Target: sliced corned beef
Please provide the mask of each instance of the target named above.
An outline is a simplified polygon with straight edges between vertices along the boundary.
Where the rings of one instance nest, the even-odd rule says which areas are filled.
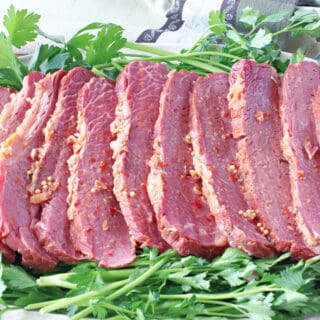
[[[10,101],[13,93],[15,93],[15,90],[10,88],[2,87],[0,87],[0,113],[2,112],[4,105]]]
[[[114,192],[120,204],[121,209],[131,233],[134,238],[141,246],[154,247],[164,249],[168,246],[162,238],[158,229],[154,212],[147,193],[146,186],[148,174],[150,170],[146,162],[152,157],[153,147],[152,149],[154,127],[159,111],[159,100],[162,89],[167,77],[167,69],[159,63],[135,61],[129,64],[118,77],[116,87],[118,98],[118,104],[116,110],[116,119],[111,125],[112,133],[116,136],[116,140],[111,143],[115,162],[113,166],[114,182]]]
[[[7,88],[0,87],[0,111],[1,109],[0,118],[0,142],[4,141],[7,137],[15,131],[17,127],[22,121],[24,117],[26,111],[30,108],[32,99],[34,97],[35,87],[36,83],[44,77],[43,73],[37,72],[30,72],[23,80],[23,86],[20,92],[15,94],[15,90]],[[5,261],[12,262],[15,260],[15,252],[13,251],[7,246],[2,243],[0,245],[2,254]]]
[[[289,163],[290,169],[291,186],[293,201],[298,223],[297,224],[301,231],[308,246],[318,254],[320,254],[320,203],[319,199],[320,195],[320,159],[319,144],[317,140],[315,122],[312,111],[312,105],[315,93],[320,84],[320,70],[316,63],[310,62],[301,62],[301,63],[290,65],[283,76],[281,114],[284,136],[282,145],[285,156]]]
[[[238,141],[238,151],[237,156],[240,173],[243,179],[243,186],[245,197],[249,205],[255,212],[254,214],[261,225],[261,231],[268,236],[275,248],[280,252],[291,250],[293,258],[306,258],[314,255],[305,245],[301,235],[298,231],[292,207],[292,201],[289,174],[289,165],[285,160],[281,148],[282,131],[279,110],[279,89],[280,81],[275,69],[266,64],[257,64],[251,60],[241,60],[233,66],[230,75],[230,101],[229,105],[231,112],[233,135]]]
[[[35,91],[35,86],[44,76],[42,73],[34,71],[29,73],[23,80],[23,86],[20,92],[12,95],[10,102],[3,106],[3,108],[0,114],[0,142],[4,141],[9,135],[13,133],[24,118],[26,111],[30,108]]]
[[[57,263],[56,259],[52,257],[42,248],[30,227],[32,217],[30,215],[30,204],[27,186],[29,183],[29,169],[31,164],[34,160],[31,152],[33,148],[40,147],[44,141],[43,129],[48,121],[55,107],[61,78],[65,75],[65,71],[59,71],[53,75],[49,74],[38,83],[31,108],[27,111],[24,119],[15,132],[11,135],[1,144],[0,159],[0,201],[1,237],[4,237],[3,242],[13,250],[19,252],[22,256],[22,264],[29,267],[46,270],[52,269]]]
[[[74,154],[68,161],[71,174],[69,181],[69,200],[70,206],[68,212],[71,228],[71,235],[76,249],[83,253],[87,258],[97,260],[100,266],[109,267],[118,267],[129,264],[135,257],[135,247],[129,235],[129,231],[117,201],[113,193],[112,157],[110,124],[115,118],[115,110],[117,103],[117,98],[113,83],[103,78],[96,77],[83,87],[78,104],[78,131],[74,141]]]
[[[202,196],[202,188],[200,178],[193,175],[194,169],[192,161],[192,149],[189,132],[190,131],[189,120],[190,110],[189,103],[191,90],[198,75],[187,71],[173,71],[169,75],[161,95],[159,116],[155,125],[154,148],[154,153],[149,163],[151,168],[147,186],[149,196],[155,210],[159,229],[163,238],[180,254],[201,256],[210,259],[222,252],[227,245],[227,240],[217,228],[215,220]]]
[[[201,176],[203,184],[203,193],[207,200],[211,210],[214,214],[218,228],[222,230],[227,237],[231,246],[239,248],[251,255],[259,257],[266,257],[274,255],[274,250],[272,245],[258,229],[255,224],[255,220],[250,220],[250,210],[245,200],[237,180],[237,162],[235,157],[237,150],[236,140],[233,139],[231,121],[227,97],[229,89],[228,74],[212,74],[205,77],[199,77],[195,83],[191,101],[191,136],[194,152],[194,163],[197,171]],[[248,219],[239,214],[247,212]]]
[[[57,103],[54,111],[44,130],[45,141],[42,147],[34,151],[37,155],[38,162],[33,171],[31,184],[28,189],[31,193],[30,201],[33,206],[32,210],[36,210],[42,207],[41,217],[32,222],[33,228],[38,238],[40,243],[47,251],[51,255],[57,257],[60,261],[69,262],[73,262],[78,260],[82,257],[75,250],[70,237],[70,225],[67,216],[68,205],[67,202],[68,190],[67,185],[69,174],[67,161],[73,152],[72,145],[69,140],[69,136],[76,132],[78,111],[77,106],[78,94],[83,86],[93,75],[90,71],[80,67],[71,70],[61,81]]]

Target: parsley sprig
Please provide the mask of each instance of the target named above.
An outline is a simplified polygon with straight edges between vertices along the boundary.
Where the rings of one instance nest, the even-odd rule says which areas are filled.
[[[290,61],[283,61],[281,49],[276,41],[278,36],[284,33],[289,33],[293,36],[301,36],[307,34],[314,37],[320,37],[320,18],[316,11],[297,10],[289,20],[288,24],[281,29],[274,32],[270,32],[272,25],[286,19],[289,11],[281,11],[268,16],[262,15],[250,8],[245,8],[240,17],[246,32],[239,31],[225,21],[225,15],[217,10],[209,13],[208,29],[205,33],[191,48],[183,50],[179,53],[173,53],[151,46],[127,41],[123,36],[123,30],[121,26],[109,23],[93,22],[81,29],[68,40],[61,36],[49,35],[39,28],[38,24],[40,16],[34,13],[30,13],[26,10],[17,10],[11,5],[2,21],[7,32],[0,33],[0,85],[21,89],[22,79],[30,70],[38,70],[46,73],[55,71],[61,68],[68,70],[76,66],[84,66],[99,75],[115,79],[118,74],[127,64],[136,59],[163,62],[171,69],[185,69],[194,71],[201,75],[213,72],[228,72],[233,64],[241,58],[249,58],[254,59],[258,62],[267,62],[277,68],[279,72],[283,72]],[[52,43],[38,45],[29,59],[19,58],[14,54],[15,48],[20,48],[26,44],[35,40],[38,36],[46,38]],[[293,61],[298,61],[304,58],[301,51],[293,56]]]
[[[320,313],[320,256],[293,264],[288,253],[274,259],[254,259],[238,249],[228,248],[224,254],[210,262],[193,256],[181,257],[171,250],[158,256],[156,250],[143,250],[133,265],[121,269],[110,269],[100,268],[93,262],[80,263],[74,267],[62,266],[63,272],[48,275],[32,276],[21,267],[2,265],[2,302],[8,309],[12,305],[23,307],[29,310],[38,309],[42,312],[62,312],[67,314],[74,320],[90,317],[101,319],[169,319],[241,318],[246,317],[259,320],[302,318],[304,314]]]

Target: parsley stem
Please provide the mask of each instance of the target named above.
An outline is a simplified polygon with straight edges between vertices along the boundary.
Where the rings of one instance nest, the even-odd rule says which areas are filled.
[[[150,277],[168,261],[173,254],[173,252],[170,256],[170,254],[163,259],[154,264],[152,267],[143,274],[132,281],[128,283],[120,289],[109,295],[103,300],[106,302],[110,302],[119,297],[123,295],[135,287],[141,284]]]
[[[68,281],[66,281],[70,275],[71,276],[75,274],[73,273],[60,273],[62,274],[58,274],[47,276],[43,276],[38,279],[37,280],[36,282],[39,287],[49,286],[66,288],[67,289],[73,289],[77,287],[77,285]]]
[[[230,58],[235,60],[239,60],[242,59],[241,57],[234,55],[218,51],[198,51],[200,52],[195,52],[176,54],[164,56],[160,56],[162,57],[160,58],[173,60],[176,59],[185,58],[201,56],[213,56]],[[153,58],[154,57],[149,57],[151,58],[146,58],[145,60]]]
[[[123,69],[123,67],[114,60],[112,60],[111,63],[120,73]]]
[[[82,310],[73,316],[72,315],[71,320],[79,320],[83,319],[87,316],[91,314],[93,310],[92,306],[90,306]]]
[[[170,55],[174,54],[175,53],[158,48],[143,44],[131,42],[127,41],[125,45],[126,48],[138,51],[140,51],[157,55],[161,56]]]
[[[39,312],[45,313],[54,311],[59,309],[63,309],[69,306],[69,305],[82,303],[95,297],[101,295],[118,288],[122,286],[127,283],[127,280],[123,280],[114,282],[105,286],[101,289],[93,291],[91,291],[72,297],[65,298],[53,300],[50,301],[37,303],[28,305],[25,309],[28,310],[37,309],[41,308]]]
[[[238,292],[234,292],[218,294],[183,294],[164,294],[159,296],[160,299],[165,299],[169,300],[176,299],[190,299],[194,296],[196,297],[199,302],[209,302],[213,300],[226,300],[250,295],[260,293],[266,292],[283,291],[283,289],[279,288],[274,284],[271,284],[273,285],[257,287],[252,289]],[[143,298],[147,298],[147,294],[144,294],[138,295]]]
[[[156,48],[146,45],[139,44],[137,43],[127,42],[125,46],[126,48],[141,51],[146,52],[160,56],[163,56],[164,61],[169,60],[176,60],[198,68],[199,68],[208,72],[225,72],[223,69],[198,61],[191,59],[187,59],[190,57],[199,55],[198,51],[185,54],[175,54],[171,52],[162,49]],[[214,52],[212,51],[205,54],[209,54],[219,56],[225,53]],[[234,55],[232,57],[236,59]],[[153,59],[152,58],[147,59]]]
[[[143,274],[132,281],[128,283],[128,280],[123,280],[119,281],[109,284],[98,290],[92,291],[87,292],[73,297],[66,298],[50,301],[45,304],[39,303],[31,304],[26,307],[27,310],[41,308],[39,312],[46,313],[51,312],[60,309],[64,309],[70,305],[82,303],[91,299],[99,296],[103,296],[107,293],[119,288],[121,288],[106,296],[104,301],[109,302],[121,296],[132,289],[136,286],[142,283],[157,271],[164,264],[168,261],[173,254],[169,255],[164,258],[156,263],[148,270]]]

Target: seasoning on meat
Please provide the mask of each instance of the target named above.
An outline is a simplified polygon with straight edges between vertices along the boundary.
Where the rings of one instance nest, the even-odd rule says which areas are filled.
[[[118,104],[116,108],[116,119],[111,125],[111,130],[116,139],[111,144],[115,161],[113,166],[114,182],[114,192],[118,201],[132,236],[141,247],[156,247],[162,250],[169,247],[162,238],[158,229],[153,208],[151,204],[145,186],[150,169],[146,163],[152,155],[153,150],[152,146],[153,140],[154,127],[159,111],[159,100],[161,92],[167,77],[167,69],[159,63],[156,63],[135,61],[129,64],[118,77],[116,85],[116,89],[118,97]],[[130,196],[130,192],[135,192],[134,197]]]
[[[320,85],[320,70],[317,64],[312,62],[302,62],[289,66],[284,75],[281,93],[282,97],[281,112],[284,136],[282,143],[283,150],[290,167],[291,188],[293,200],[293,210],[296,215],[298,223],[297,224],[304,237],[307,244],[316,254],[320,254],[320,204],[319,200],[320,180],[320,162],[319,143],[317,139],[316,126],[315,119],[312,110],[312,106],[316,92]]]
[[[282,131],[279,109],[279,93],[280,80],[275,69],[266,64],[257,64],[251,60],[242,60],[233,65],[229,78],[230,82],[229,103],[231,114],[233,130],[233,134],[237,141],[238,150],[237,157],[240,173],[243,177],[243,189],[245,197],[250,207],[259,211],[257,218],[262,225],[261,232],[267,235],[278,252],[291,251],[293,258],[308,258],[315,254],[307,248],[300,233],[299,234],[292,207],[292,200],[289,175],[289,166],[284,157],[281,147]],[[257,112],[267,114],[263,121],[257,121],[256,116]]]
[[[74,140],[74,152],[69,161],[71,175],[69,179],[69,194],[68,201],[70,205],[68,212],[70,222],[72,239],[76,249],[83,253],[85,257],[98,261],[100,266],[109,267],[119,267],[131,263],[135,257],[135,247],[129,235],[129,231],[117,201],[113,193],[112,157],[110,123],[115,119],[115,110],[117,103],[117,99],[113,83],[103,78],[94,77],[82,90],[78,102],[78,131]]]
[[[229,89],[228,74],[212,74],[205,77],[198,78],[194,86],[191,102],[191,135],[194,152],[193,160],[197,171],[202,179],[204,195],[215,217],[218,228],[226,235],[231,246],[239,248],[256,257],[266,257],[273,256],[275,252],[272,245],[260,231],[256,219],[258,212],[248,207],[239,185],[238,166],[235,156],[237,149],[236,140],[231,137],[232,127],[227,97]],[[229,140],[224,138],[229,135]]]
[[[33,161],[30,156],[31,150],[41,146],[44,141],[43,130],[55,108],[61,79],[66,74],[65,71],[59,71],[52,75],[49,74],[37,84],[34,100],[31,107],[26,113],[22,122],[18,127],[16,131],[1,144],[0,157],[0,189],[1,233],[2,241],[13,250],[19,252],[22,256],[22,264],[26,266],[38,269],[49,270],[55,267],[57,263],[57,259],[49,255],[40,245],[36,237],[31,228],[31,222],[33,218],[30,214],[31,209],[27,187],[29,183],[29,177],[27,173]]]
[[[154,153],[149,163],[151,168],[147,186],[149,196],[155,210],[159,229],[163,238],[179,253],[183,255],[196,255],[211,259],[215,256],[222,253],[227,246],[227,240],[217,228],[215,220],[202,196],[201,180],[196,176],[191,176],[190,171],[194,170],[192,159],[192,151],[191,138],[189,134],[190,128],[189,120],[190,116],[190,95],[194,82],[197,78],[196,74],[186,71],[173,71],[169,75],[161,95],[159,116],[156,123],[155,130]]]
[[[67,185],[69,174],[67,161],[73,152],[72,146],[69,142],[68,137],[75,133],[77,124],[77,103],[79,91],[83,86],[94,74],[80,66],[71,70],[62,80],[60,85],[58,98],[55,109],[44,130],[44,142],[42,146],[34,151],[34,156],[37,160],[37,165],[32,170],[32,179],[29,189],[31,194],[30,201],[32,205],[32,210],[41,211],[40,217],[35,217],[32,223],[35,232],[40,242],[49,253],[64,262],[75,262],[82,258],[81,254],[77,253],[72,243],[70,236],[70,225],[67,217],[68,203],[67,205],[68,189]]]

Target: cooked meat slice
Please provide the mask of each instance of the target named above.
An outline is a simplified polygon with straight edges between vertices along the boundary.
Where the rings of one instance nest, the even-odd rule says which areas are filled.
[[[93,78],[82,90],[78,104],[78,132],[74,141],[74,154],[69,160],[71,176],[69,180],[69,200],[70,206],[68,211],[71,227],[71,233],[76,249],[83,253],[87,258],[97,260],[100,266],[107,267],[119,267],[131,263],[135,257],[135,247],[129,234],[129,230],[122,214],[118,203],[113,193],[112,157],[110,124],[115,118],[115,110],[117,103],[117,98],[113,83],[103,78]]]
[[[229,96],[230,100],[229,107],[231,111],[233,134],[238,141],[238,151],[237,156],[240,174],[243,178],[243,186],[245,197],[250,207],[256,211],[257,219],[262,225],[263,232],[267,234],[275,248],[280,252],[291,251],[293,258],[307,258],[313,255],[312,251],[307,248],[300,233],[298,232],[294,214],[292,208],[292,201],[289,174],[289,166],[284,157],[281,147],[282,131],[279,109],[279,89],[280,81],[275,69],[266,64],[257,64],[251,60],[241,60],[233,66],[230,75],[230,91]]]
[[[56,266],[57,260],[48,254],[40,245],[34,233],[30,228],[30,224],[32,219],[30,215],[30,203],[27,188],[29,181],[29,169],[33,159],[32,149],[39,147],[43,144],[44,140],[43,129],[48,121],[55,108],[61,78],[65,75],[65,71],[59,71],[52,75],[50,73],[38,83],[31,108],[27,111],[24,119],[15,132],[11,135],[1,144],[0,157],[0,197],[1,223],[1,235],[3,243],[9,246],[12,250],[17,251],[22,255],[22,264],[26,266],[38,269],[49,270]]]
[[[45,141],[42,147],[33,151],[37,154],[38,162],[33,171],[32,180],[29,189],[31,194],[30,201],[32,205],[32,210],[38,211],[41,207],[40,219],[35,218],[32,224],[40,243],[47,251],[51,255],[57,257],[60,261],[69,262],[74,262],[81,259],[81,255],[76,253],[70,237],[70,225],[67,216],[68,205],[67,203],[68,189],[67,185],[69,174],[67,161],[74,151],[69,141],[69,136],[75,133],[77,124],[77,101],[79,92],[83,86],[93,75],[90,71],[80,67],[73,69],[62,79],[57,102],[56,107],[44,130]]]
[[[35,87],[36,83],[44,77],[43,73],[37,72],[30,72],[23,80],[23,86],[20,92],[15,94],[15,90],[7,88],[0,87],[0,111],[1,109],[0,118],[0,142],[4,141],[7,137],[15,131],[17,127],[22,121],[25,115],[25,112],[30,108],[32,99],[34,97]],[[1,250],[2,254],[5,261],[12,262],[15,260],[15,252],[13,251],[7,246],[0,242]]]
[[[33,71],[29,73],[23,80],[23,86],[20,92],[13,94],[11,99],[3,108],[0,114],[0,142],[4,141],[9,135],[13,133],[24,118],[26,111],[30,108],[35,91],[36,85],[44,76],[42,73]]]
[[[230,245],[243,250],[252,256],[261,257],[273,256],[275,252],[272,245],[261,232],[256,225],[256,221],[245,200],[237,178],[237,162],[235,157],[237,150],[236,140],[232,137],[232,129],[227,97],[229,89],[228,74],[216,74],[200,77],[195,83],[191,101],[191,137],[194,153],[193,160],[197,171],[202,179],[203,187],[203,193],[215,217],[218,228],[227,236]]]
[[[15,90],[10,88],[2,87],[0,87],[0,113],[2,112],[4,105],[10,101],[11,99],[12,94],[15,93]]]
[[[159,100],[161,92],[167,77],[167,69],[159,63],[135,61],[129,64],[118,77],[116,87],[118,98],[118,104],[116,108],[116,119],[111,125],[111,130],[117,139],[111,143],[115,162],[113,166],[114,182],[114,192],[118,201],[132,236],[141,246],[153,247],[164,249],[168,247],[166,243],[162,238],[158,229],[154,212],[147,193],[146,187],[147,179],[150,169],[147,164],[153,152],[152,148],[154,127],[159,111]]]
[[[320,192],[320,160],[319,143],[317,140],[315,122],[312,112],[312,105],[315,93],[320,84],[320,70],[316,63],[310,62],[301,62],[301,63],[290,65],[286,71],[283,78],[281,113],[284,135],[282,144],[285,156],[289,163],[290,167],[291,188],[294,206],[294,210],[297,216],[298,226],[302,232],[305,240],[308,245],[315,253],[320,254],[320,204],[319,200]]]
[[[210,259],[224,251],[227,245],[227,240],[217,228],[215,220],[201,193],[202,186],[199,177],[193,175],[194,169],[192,161],[192,148],[189,133],[190,129],[189,122],[190,111],[189,102],[193,84],[198,75],[187,71],[173,71],[169,75],[161,95],[159,116],[156,123],[155,130],[154,153],[149,163],[151,168],[148,180],[147,188],[150,199],[156,213],[158,226],[162,236],[180,255],[193,255],[200,256]]]

